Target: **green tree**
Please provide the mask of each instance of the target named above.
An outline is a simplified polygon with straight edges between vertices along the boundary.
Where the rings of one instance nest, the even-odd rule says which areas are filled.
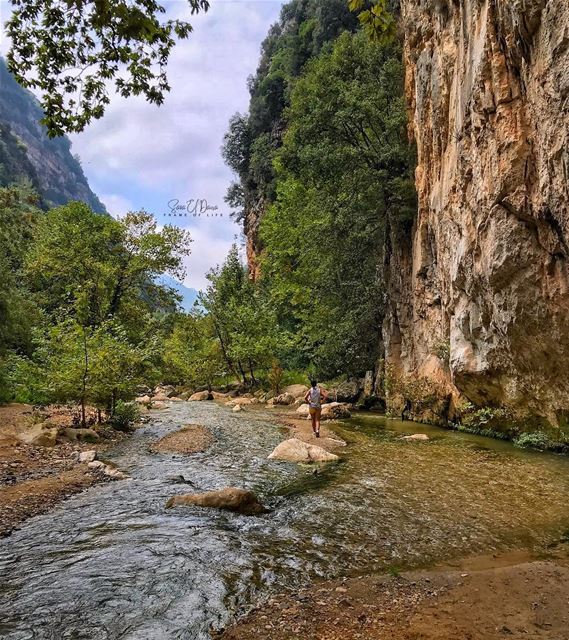
[[[164,93],[170,90],[166,73],[167,62],[177,39],[186,39],[193,29],[186,20],[172,19],[162,20],[166,10],[164,5],[154,0],[90,0],[78,1],[56,0],[14,0],[14,12],[5,27],[12,44],[7,57],[10,70],[21,84],[40,93],[42,106],[45,114],[44,121],[50,136],[82,131],[91,120],[101,118],[110,100],[109,95],[112,85],[121,96],[142,95],[150,102],[160,105],[164,100]],[[187,0],[192,14],[209,9],[209,0]]]
[[[167,307],[173,302],[169,288],[155,283],[156,277],[165,273],[180,277],[184,274],[183,257],[190,253],[190,238],[186,232],[169,225],[160,230],[151,214],[145,212],[131,213],[119,220],[93,213],[87,206],[81,203],[72,203],[52,210],[40,219],[35,231],[34,242],[26,257],[26,272],[32,290],[36,292],[43,308],[52,315],[64,309],[85,326],[95,327],[112,318],[118,318],[130,326],[136,325],[144,311],[149,312],[156,308]]]
[[[176,319],[172,333],[165,342],[164,355],[165,372],[171,382],[178,384],[200,385],[205,384],[211,392],[215,380],[227,372],[219,342],[216,338],[211,317],[197,311],[190,314],[179,315]]]
[[[322,54],[308,65],[306,72],[296,83],[287,113],[288,126],[277,162],[277,202],[261,220],[261,238],[265,249],[262,261],[262,273],[267,280],[281,317],[294,327],[300,349],[321,375],[331,377],[343,373],[358,375],[373,367],[377,359],[384,298],[383,261],[392,233],[405,233],[411,224],[416,207],[413,179],[413,151],[406,139],[406,116],[403,95],[403,72],[398,49],[393,45],[378,44],[363,36],[345,33],[337,39],[331,51]]]

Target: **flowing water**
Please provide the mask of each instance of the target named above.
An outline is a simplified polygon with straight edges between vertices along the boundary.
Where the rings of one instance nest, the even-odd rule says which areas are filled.
[[[266,456],[285,434],[266,411],[234,413],[213,403],[176,403],[111,451],[108,456],[133,479],[93,487],[45,515],[31,519],[9,538],[0,542],[0,637],[14,639],[53,639],[206,640],[210,629],[224,625],[235,615],[276,589],[293,589],[313,579],[432,564],[473,554],[521,548],[541,549],[560,540],[569,528],[569,460],[565,457],[519,451],[507,443],[370,416],[360,416],[338,426],[337,433],[348,442],[341,462],[320,469],[270,461]],[[163,506],[169,495],[237,486],[253,489],[271,510],[267,515],[251,517],[193,507],[167,510]],[[187,423],[203,424],[213,431],[217,442],[207,451],[190,457],[149,453],[148,444]],[[411,443],[400,440],[401,434],[428,432],[431,441]],[[195,488],[172,483],[172,477],[180,474],[193,481]]]

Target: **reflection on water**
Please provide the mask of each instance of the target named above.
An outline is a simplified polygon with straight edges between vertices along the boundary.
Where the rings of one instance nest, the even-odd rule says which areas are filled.
[[[538,548],[560,539],[569,526],[569,459],[517,450],[508,443],[365,415],[338,426],[338,434],[349,442],[341,462],[320,470],[267,460],[268,454],[284,435],[264,412],[235,414],[212,403],[178,403],[113,450],[111,458],[132,475],[132,480],[94,487],[47,514],[31,520],[0,545],[0,637],[14,640],[80,638],[147,640],[169,638],[208,639],[208,628],[226,623],[230,616],[273,589],[295,587],[315,577],[385,569],[388,565],[419,566],[467,555],[521,547]],[[193,490],[169,481],[178,474],[190,479],[201,491],[236,485],[255,490],[272,510],[266,516],[250,517],[195,508],[164,510],[168,496]],[[209,451],[189,457],[148,453],[148,443],[190,421],[211,427],[218,441]],[[431,441],[410,443],[400,440],[401,434],[428,432]]]

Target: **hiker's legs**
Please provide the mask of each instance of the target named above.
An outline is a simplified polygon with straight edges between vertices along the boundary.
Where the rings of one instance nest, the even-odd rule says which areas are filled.
[[[312,424],[312,429],[315,434],[316,432],[317,426],[317,416],[316,409],[315,411],[314,409],[310,411],[311,420]]]

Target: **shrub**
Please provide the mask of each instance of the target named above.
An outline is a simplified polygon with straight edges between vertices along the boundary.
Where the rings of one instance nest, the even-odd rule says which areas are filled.
[[[514,445],[521,448],[532,448],[540,450],[545,450],[551,448],[553,443],[545,433],[541,432],[527,432],[521,434],[514,439]]]
[[[139,420],[140,416],[140,412],[138,406],[134,403],[127,403],[119,400],[117,401],[113,415],[110,421],[114,428],[122,431],[126,430]]]

